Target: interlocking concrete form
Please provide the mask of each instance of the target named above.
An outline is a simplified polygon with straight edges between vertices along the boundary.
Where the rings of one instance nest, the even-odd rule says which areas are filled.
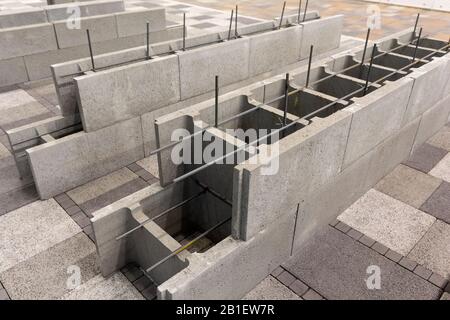
[[[129,136],[125,123],[131,121],[138,124],[139,130],[133,130],[138,136],[133,136],[131,149],[113,138],[106,149],[115,151],[120,161],[114,161],[113,153],[109,153],[109,164],[98,171],[102,175],[109,173],[105,169],[113,171],[133,162],[139,154],[129,150],[142,150],[146,156],[149,149],[154,149],[156,144],[153,122],[156,117],[184,108],[186,102],[180,98],[179,60],[179,56],[191,53],[187,51],[183,53],[163,55],[151,59],[106,69],[105,71],[91,72],[81,78],[75,78],[77,93],[84,92],[83,97],[89,101],[89,105],[93,106],[95,101],[96,108],[87,109],[80,114],[85,131],[66,135],[48,143],[44,143],[27,150],[34,155],[29,158],[36,168],[53,168],[60,173],[55,175],[46,170],[36,169],[34,176],[39,194],[45,199],[87,182],[99,176],[97,174],[91,175],[87,173],[92,171],[92,164],[99,163],[95,152],[87,152],[82,141],[101,145],[105,143],[104,132],[114,132],[119,135]],[[145,54],[145,49],[138,48],[115,55],[112,59],[106,55],[98,60],[105,63],[134,56],[136,54]],[[70,103],[73,88],[68,87],[69,92],[65,95],[60,89],[59,96],[67,102],[62,109],[63,115],[74,116],[74,105]],[[61,83],[61,75],[72,72],[78,64],[70,63],[54,68],[55,77]],[[186,43],[199,46],[206,39],[217,38],[217,34],[214,35],[187,39]],[[236,46],[242,42],[248,42],[248,38],[243,38],[211,45]],[[60,159],[51,164],[56,158],[47,155],[57,153],[64,148],[65,160]],[[160,50],[170,49],[171,44],[164,43],[154,46]],[[85,128],[91,123],[100,124],[95,131],[89,131]],[[255,32],[261,29],[249,25],[248,29],[239,30],[241,34],[247,30]],[[72,168],[73,158],[85,159]],[[264,22],[259,27],[267,28],[268,23]],[[86,173],[79,174],[85,165]],[[65,171],[67,165],[73,169]],[[269,33],[273,31],[273,21]],[[96,91],[91,90],[93,86],[97,87]],[[309,13],[314,18],[317,14]],[[202,91],[209,90],[206,86]],[[205,51],[210,46],[204,46]],[[339,15],[336,19],[342,20]],[[16,132],[21,132],[20,127]]]
[[[362,47],[314,64],[310,72],[311,80],[307,90],[297,92],[288,102],[286,123],[294,123],[278,142],[269,139],[250,149],[229,173],[228,166],[213,164],[203,171],[174,184],[172,179],[183,176],[198,166],[174,164],[171,159],[172,146],[158,154],[160,182],[95,213],[92,220],[104,277],[133,260],[138,261],[149,276],[157,278],[158,299],[239,299],[270,273],[280,261],[286,260],[320,229],[332,221],[352,203],[409,156],[417,139],[426,139],[448,118],[448,112],[437,113],[450,97],[450,92],[445,89],[450,77],[450,58],[446,50],[437,50],[433,58],[424,54],[416,58],[418,68],[412,68],[409,46],[397,47],[414,39],[413,31],[407,31],[377,42],[379,56],[373,62],[374,71],[366,95],[354,88],[363,88],[362,80],[367,77],[368,59],[374,47],[371,42],[365,64],[361,65]],[[174,129],[181,128],[193,133],[201,129],[221,141],[238,147],[256,140],[243,140],[230,135],[224,129],[279,128],[285,104],[284,98],[273,103],[273,97],[283,97],[285,84],[284,76],[277,76],[219,97],[219,121],[260,106],[257,113],[251,113],[214,128],[215,100],[210,100],[156,119],[157,146],[167,146]],[[171,258],[158,267],[151,268],[173,246],[176,250],[210,227],[190,213],[193,207],[212,224],[220,220],[217,215],[232,220],[204,237],[204,242]],[[425,106],[416,107],[412,97],[420,97],[422,91],[429,87],[420,77],[439,82],[432,91],[440,98]],[[304,87],[307,71],[305,67],[292,71],[288,90]],[[155,218],[173,205],[196,194],[205,185],[209,188],[204,194],[160,219]],[[428,39],[418,44],[421,52],[433,53],[433,49],[445,47],[446,43]],[[279,146],[279,154],[256,159],[255,152]],[[131,234],[121,235],[147,219],[154,219]],[[264,170],[278,160],[280,169],[271,175]],[[332,107],[322,110],[331,101],[339,101]],[[185,139],[182,144],[194,143],[195,138]],[[357,70],[345,70],[354,64]],[[404,72],[389,74],[399,68]],[[307,115],[316,110],[314,117]]]
[[[167,27],[164,8],[152,8],[134,7],[130,9],[125,9],[123,0],[96,1],[74,2],[48,6],[33,10],[9,11],[0,13],[0,45],[3,49],[0,54],[0,87],[51,77],[50,65],[89,56],[89,50],[86,29],[90,30],[91,39],[94,54],[101,54],[141,46],[146,43],[146,23],[149,22],[149,42],[152,43],[181,38],[183,26],[178,25]],[[80,9],[80,19],[71,19],[73,13],[70,9],[73,5]]]

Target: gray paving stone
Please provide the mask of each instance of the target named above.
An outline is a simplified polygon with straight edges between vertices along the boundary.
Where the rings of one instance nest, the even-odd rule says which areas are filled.
[[[394,251],[389,249],[385,256],[386,257],[391,260],[397,263],[398,262],[401,260],[403,256],[400,254]]]
[[[280,282],[286,286],[290,286],[295,280],[295,278],[293,275],[286,271],[283,271],[277,278]]]
[[[156,298],[157,294],[157,287],[153,285],[152,285],[143,290],[141,293],[145,299],[150,300],[152,300]]]
[[[133,285],[138,289],[136,290],[142,291],[153,284],[152,281],[146,276],[144,275],[142,276],[133,282]]]
[[[420,209],[425,212],[431,215],[448,223],[450,223],[450,184],[444,181],[438,188],[427,200],[421,207]]]
[[[13,300],[32,299],[56,299],[61,297],[70,291],[68,287],[67,282],[73,273],[69,273],[69,266],[75,266],[80,267],[81,283],[84,283],[99,273],[96,250],[94,245],[83,232],[76,235],[28,259],[5,271],[0,274],[0,279]]]
[[[135,172],[135,173],[143,169],[142,167],[135,163],[132,164],[126,167],[129,169],[133,172]]]
[[[441,180],[404,165],[399,165],[389,174],[384,178],[374,187],[375,189],[416,208],[420,208],[420,207],[440,185]]]
[[[143,169],[137,172],[136,173],[136,174],[150,184],[154,183],[158,181],[159,180],[147,171]]]
[[[432,283],[438,287],[442,289],[444,289],[448,282],[449,281],[440,275],[436,273],[433,273],[428,280],[428,281]]]
[[[302,250],[283,266],[293,274],[316,290],[327,299],[438,299],[441,291],[430,283],[379,254],[331,227],[327,227],[320,231],[305,244]],[[365,281],[369,275],[366,270],[370,266],[379,266],[381,271],[381,290],[369,290]]]
[[[414,246],[431,226],[434,222],[435,218],[381,192],[371,189],[337,218],[343,222],[389,248],[406,256]]]
[[[0,273],[31,257],[73,236],[81,231],[77,225],[55,201],[53,199],[45,201],[37,201],[8,213],[0,217],[0,258]]]
[[[412,271],[416,268],[417,264],[414,260],[413,262],[412,260],[405,257],[404,257],[399,261],[399,265],[400,265],[411,271]]]
[[[414,273],[427,280],[432,275],[432,271],[420,265],[419,265],[414,269]]]
[[[308,291],[309,287],[301,281],[297,279],[288,287],[293,291],[299,296],[301,296]]]
[[[388,248],[382,244],[378,242],[376,242],[371,248],[379,253],[383,255],[387,253],[389,249],[390,248]]]
[[[444,149],[448,151],[450,151],[450,127],[446,126],[444,126],[441,130],[428,140],[428,143],[436,147]]]
[[[363,235],[362,233],[354,229],[352,229],[346,234],[348,235],[354,239],[357,240],[359,240]]]
[[[280,267],[277,267],[271,274],[272,276],[277,277],[284,271],[284,269]]]
[[[313,290],[311,289],[310,289],[301,297],[305,300],[323,300],[323,297],[319,294]]]
[[[10,300],[10,299],[6,291],[7,290],[1,289],[0,290],[0,301],[5,300]]]
[[[346,224],[342,222],[340,222],[334,227],[337,229],[345,233],[348,233],[346,232],[350,231],[351,227]]]
[[[297,295],[278,281],[272,276],[269,276],[266,278],[244,297],[243,300],[302,300]]]
[[[138,268],[135,266],[130,266],[127,266],[125,270],[123,270],[124,274],[130,282],[133,282],[139,278],[139,277],[143,276],[143,272]]]
[[[427,143],[425,143],[416,149],[408,160],[403,163],[410,167],[421,171],[427,173],[447,154],[446,150],[433,146]]]
[[[74,216],[76,214],[81,212],[81,209],[77,206],[75,205],[66,209],[65,210],[69,215],[70,216]]]
[[[30,185],[14,190],[10,191],[0,195],[0,216],[14,210],[31,203],[39,199],[38,194],[34,185]]]
[[[431,175],[440,179],[450,182],[450,153],[449,153],[428,173]]]
[[[360,242],[368,247],[369,247],[373,246],[376,242],[376,241],[369,237],[365,235],[364,235],[359,239],[359,243]]]
[[[417,262],[427,268],[441,275],[446,278],[450,278],[450,225],[442,221],[437,220],[416,246],[414,248],[408,256],[408,258]]]

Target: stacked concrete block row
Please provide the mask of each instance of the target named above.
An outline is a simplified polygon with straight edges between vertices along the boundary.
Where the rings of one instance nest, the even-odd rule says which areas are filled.
[[[153,121],[157,117],[184,108],[185,100],[180,101],[180,90],[178,58],[183,54],[189,59],[193,59],[192,51],[187,50],[185,53],[171,54],[94,73],[76,79],[82,89],[77,95],[83,95],[93,109],[80,113],[84,129],[88,121],[87,115],[91,116],[91,123],[97,126],[97,130],[68,135],[50,143],[45,143],[26,150],[30,162],[35,183],[39,193],[43,200],[99,177],[145,157],[152,150],[156,148]],[[250,36],[191,50],[204,50],[208,56],[215,58],[208,51],[209,46],[215,53],[217,46],[222,45],[239,49],[240,45],[247,49]],[[208,72],[213,80],[214,65],[210,70],[201,69],[194,71],[200,74]],[[102,161],[98,161],[100,152],[96,149],[100,144],[104,151]],[[14,134],[20,142],[22,129],[18,128]],[[52,154],[66,154],[63,158],[57,160]],[[268,34],[281,32],[271,28]],[[241,80],[229,77],[228,82]],[[342,22],[341,17],[335,17],[338,23]],[[199,39],[191,39],[192,43],[198,43]],[[215,61],[225,69],[222,61]],[[211,89],[208,81],[205,91]],[[300,27],[293,26],[285,29],[296,29]],[[191,84],[194,74],[189,74]],[[199,96],[191,99],[206,99]],[[340,33],[336,33],[336,38],[340,39]],[[251,30],[259,30],[252,25]],[[321,20],[314,20],[309,23],[315,23]],[[135,126],[130,132],[130,126]],[[77,166],[71,163],[77,161]],[[112,137],[105,140],[105,136]],[[121,137],[128,137],[124,141]],[[129,90],[134,86],[135,90]]]
[[[413,39],[412,31],[408,31],[392,39],[382,39],[377,44],[383,54],[373,66],[379,71],[373,75],[375,83],[367,94],[347,94],[339,106],[310,118],[302,114],[302,109],[309,107],[296,101],[316,103],[315,108],[310,105],[307,114],[328,104],[322,100],[337,100],[350,90],[348,80],[360,85],[359,72],[365,73],[361,65],[362,47],[314,65],[311,71],[313,85],[302,98],[292,97],[294,104],[288,106],[288,121],[298,122],[279,142],[280,154],[251,164],[252,157],[234,167],[231,173],[221,165],[213,165],[205,175],[197,174],[193,178],[174,185],[169,183],[173,178],[190,171],[193,167],[170,163],[170,148],[159,154],[161,184],[165,186],[154,185],[97,212],[92,220],[103,272],[105,277],[131,260],[140,261],[144,269],[152,265],[155,261],[143,260],[137,252],[148,247],[155,248],[158,242],[157,236],[165,238],[165,250],[154,250],[154,254],[160,258],[174,247],[178,248],[182,243],[177,240],[170,221],[153,221],[160,229],[140,228],[138,241],[133,237],[116,238],[137,224],[128,223],[135,212],[145,213],[145,218],[152,218],[180,199],[185,199],[195,192],[192,186],[199,181],[226,195],[232,192],[232,208],[227,210],[204,205],[205,200],[199,199],[193,206],[210,209],[205,214],[213,215],[220,211],[232,218],[227,237],[200,251],[184,252],[151,272],[166,270],[163,278],[158,278],[158,298],[163,299],[239,299],[296,250],[301,250],[302,244],[320,228],[331,221],[401,162],[409,156],[415,145],[432,135],[446,122],[450,113],[450,57],[445,50],[437,51],[433,58],[424,55],[411,67],[411,57],[404,53],[408,50],[395,46]],[[234,121],[224,127],[205,130],[222,141],[234,141],[222,130],[228,128],[276,128],[284,103],[265,104],[283,93],[284,83],[282,75],[220,97],[219,116],[221,120],[259,105],[261,114]],[[155,123],[159,145],[166,145],[174,128],[183,128],[193,132],[214,123],[214,101],[207,101],[181,111],[158,118]],[[335,72],[342,72],[345,64],[356,65],[357,76],[338,75],[327,86],[313,83]],[[436,40],[424,39],[419,44],[420,49],[429,53],[448,44]],[[292,72],[291,89],[301,87],[307,71],[303,68]],[[279,171],[268,176],[263,170],[274,161],[279,161]],[[177,221],[196,217],[188,211],[173,213]],[[399,74],[385,74],[387,70],[393,71],[404,68]],[[432,89],[421,77],[435,84]],[[258,148],[268,148],[268,144],[259,144]],[[265,113],[273,113],[271,122]],[[426,92],[431,99],[421,99]],[[391,52],[404,50],[403,54]],[[195,230],[205,230],[197,225]],[[374,49],[371,43],[368,53]]]
[[[50,65],[60,62],[89,56],[89,52],[86,29],[90,29],[94,52],[98,54],[139,46],[146,43],[146,22],[150,22],[150,42],[158,42],[182,37],[182,26],[166,27],[165,8],[136,8],[125,10],[123,1],[114,0],[100,1],[77,2],[21,11],[8,11],[0,13],[0,45],[3,49],[0,54],[0,87],[33,80],[51,77]],[[73,6],[79,8],[80,18],[73,18],[74,12],[69,10]]]

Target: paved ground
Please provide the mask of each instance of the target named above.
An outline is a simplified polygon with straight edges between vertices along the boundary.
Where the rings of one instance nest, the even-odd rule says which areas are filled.
[[[246,297],[252,299],[276,298],[291,299],[399,298],[439,299],[450,275],[450,127],[446,127],[417,151],[408,162],[400,166],[339,217],[339,222],[329,226],[308,243],[307,249],[275,271]],[[0,129],[0,258],[0,299],[154,299],[155,288],[136,266],[128,266],[107,280],[100,277],[93,236],[89,221],[92,212],[134,192],[158,181],[156,158],[147,158],[47,201],[39,201],[34,186],[29,178],[20,179],[10,152],[6,135]],[[0,103],[0,128],[5,130],[50,117],[59,113],[56,96],[51,82],[46,80],[4,89]],[[182,10],[188,11],[189,34],[198,34],[228,27],[228,13],[216,11],[233,8],[235,1],[202,0],[177,2],[152,0],[167,6],[169,21],[180,22]],[[323,16],[339,13],[346,14],[345,34],[362,37],[365,33],[367,16],[367,4],[354,1],[310,1],[310,9],[319,9]],[[416,10],[390,6],[381,6],[383,31],[374,31],[373,38],[413,25]],[[262,19],[272,18],[280,13],[282,1],[240,1],[240,13]],[[448,38],[442,31],[450,29],[450,14],[424,12],[422,22],[428,32]],[[365,284],[369,265],[378,266],[381,271],[381,290],[368,290]],[[0,2],[0,9],[43,5],[41,0],[4,1]],[[82,284],[75,290],[71,290],[71,283],[79,270]],[[152,1],[127,1],[127,5],[152,6]],[[288,10],[296,12],[296,1],[288,1]],[[258,21],[243,16],[240,25]],[[192,6],[188,3],[206,6],[212,9]]]

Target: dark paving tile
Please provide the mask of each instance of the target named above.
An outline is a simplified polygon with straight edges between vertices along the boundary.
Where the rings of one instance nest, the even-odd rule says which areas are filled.
[[[437,189],[428,199],[419,209],[430,214],[437,218],[442,220],[450,224],[450,183],[444,181]]]
[[[122,269],[122,271],[127,279],[131,282],[133,282],[142,276],[143,276],[143,273],[137,266],[133,265],[129,265]]]
[[[151,280],[147,277],[144,275],[143,275],[135,281],[134,280],[133,284],[136,288],[138,290],[141,292],[142,291],[153,284]]]
[[[429,281],[438,287],[442,289],[444,289],[446,286],[448,282],[449,281],[440,275],[436,273],[433,273],[428,280]]]
[[[284,271],[284,269],[280,267],[278,267],[270,274],[276,278],[277,277]]]
[[[191,27],[193,27],[201,29],[206,29],[211,28],[219,26],[217,25],[212,23],[206,22],[205,23],[195,24],[196,25],[191,25]]]
[[[192,17],[192,19],[199,20],[199,21],[206,20],[214,18],[214,17],[207,15],[199,15],[201,16]]]
[[[418,265],[414,270],[414,273],[425,279],[427,279],[432,275],[432,271],[422,266]]]
[[[425,280],[403,268],[390,260],[335,229],[331,227],[326,227],[309,240],[298,254],[283,266],[310,287],[327,299],[438,299],[440,295],[440,290]],[[369,290],[365,281],[369,275],[366,270],[370,266],[379,266],[382,274],[380,290]]]
[[[307,292],[309,288],[308,286],[301,281],[297,279],[289,286],[290,289],[298,295],[301,296]]]
[[[82,210],[87,214],[90,215],[94,212],[108,205],[141,189],[148,186],[146,182],[139,178],[135,179],[119,187],[109,191],[96,198],[93,199],[79,205]]]
[[[305,300],[323,300],[323,297],[319,294],[313,290],[311,289],[310,289],[301,297]]]
[[[359,239],[359,243],[360,242],[368,247],[370,247],[374,245],[376,241],[373,239],[365,235],[364,235]]]
[[[397,263],[398,262],[401,260],[403,256],[400,254],[392,250],[390,250],[385,254],[385,258],[386,257],[391,260]]]
[[[10,191],[0,195],[0,215],[4,214],[19,208],[32,202],[37,201],[39,197],[34,184],[15,190]]]
[[[433,146],[425,142],[424,144],[417,148],[407,161],[404,162],[404,164],[410,167],[421,171],[427,173],[447,154],[446,150]]]
[[[286,286],[289,286],[295,281],[295,277],[293,275],[286,271],[283,271],[277,278],[278,280]]]
[[[375,243],[372,247],[372,249],[383,255],[387,253],[389,249],[390,248],[388,248],[382,244],[377,242],[378,243]]]
[[[156,298],[157,291],[157,287],[154,285],[150,285],[150,286],[143,290],[141,293],[144,297],[144,298],[148,300],[152,300]]]

